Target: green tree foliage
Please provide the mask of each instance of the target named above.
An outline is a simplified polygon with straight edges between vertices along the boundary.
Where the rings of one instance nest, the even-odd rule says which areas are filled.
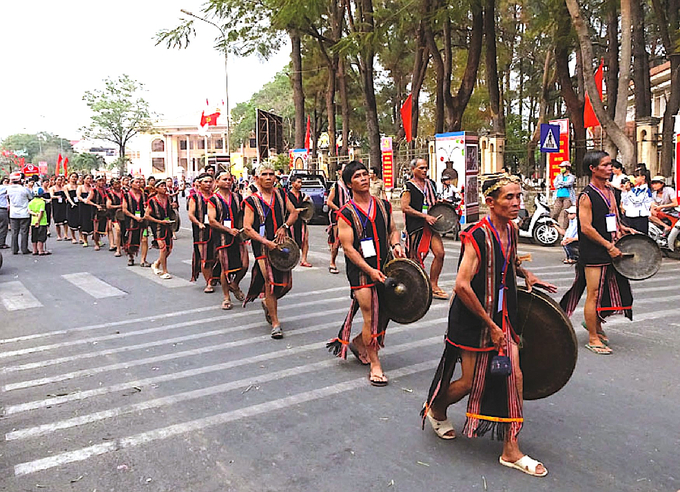
[[[85,152],[80,153],[76,153],[69,159],[68,168],[69,172],[90,173],[95,172],[100,169],[106,167],[104,159],[98,155]]]
[[[81,129],[86,138],[107,140],[117,145],[119,149],[119,155],[124,156],[127,143],[137,134],[151,130],[153,126],[153,115],[150,110],[148,102],[142,98],[140,94],[143,90],[143,84],[132,79],[126,75],[122,75],[115,79],[109,78],[104,81],[104,88],[85,92],[83,99],[92,112],[90,125]],[[120,160],[120,167],[121,174],[125,172],[124,160]]]
[[[14,134],[7,137],[0,143],[0,147],[9,151],[20,157],[24,157],[27,162],[36,163],[47,159],[50,164],[55,164],[59,152],[64,158],[72,152],[72,147],[69,141],[62,138],[46,132],[40,132],[35,134]],[[53,161],[45,158],[55,153]]]

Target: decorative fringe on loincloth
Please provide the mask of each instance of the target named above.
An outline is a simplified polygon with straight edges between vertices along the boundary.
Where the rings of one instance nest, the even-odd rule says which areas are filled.
[[[429,252],[432,238],[432,231],[428,226],[424,226],[423,228],[416,231],[411,234],[407,235],[407,241],[406,246],[408,258],[418,262],[424,268],[424,261]]]
[[[380,308],[379,298],[376,286],[371,288],[371,343],[368,345],[376,350],[384,347],[384,341],[385,333],[389,319],[385,313]],[[350,339],[353,320],[359,308],[359,304],[352,293],[352,299],[350,309],[340,330],[337,337],[328,342],[326,346],[332,354],[346,360],[347,351]]]

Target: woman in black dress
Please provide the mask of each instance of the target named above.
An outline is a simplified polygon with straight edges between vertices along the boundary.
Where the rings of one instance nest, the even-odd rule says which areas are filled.
[[[53,215],[57,236],[57,241],[69,240],[69,229],[67,226],[67,210],[69,206],[66,196],[66,192],[64,188],[64,176],[58,176],[53,187],[49,190],[52,198],[52,205]]]
[[[90,174],[83,177],[83,185],[78,186],[77,193],[79,200],[80,232],[83,247],[88,247],[88,236],[92,235],[94,231],[94,220],[95,207],[87,203],[86,202],[93,188],[92,183],[93,178]]]
[[[71,232],[71,236],[72,244],[79,244],[76,235],[80,229],[79,200],[77,195],[78,185],[77,183],[78,179],[77,173],[71,173],[68,179],[68,183],[63,187],[66,193],[67,205],[66,216],[68,227]]]

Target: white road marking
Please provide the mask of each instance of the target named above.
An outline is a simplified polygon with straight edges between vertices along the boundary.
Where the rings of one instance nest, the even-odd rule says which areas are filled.
[[[187,287],[193,285],[192,283],[182,278],[174,276],[170,279],[165,280],[158,275],[154,274],[151,268],[142,268],[138,266],[133,266],[125,268],[127,270],[143,277],[167,288],[174,288]]]
[[[99,299],[111,297],[125,296],[127,293],[107,283],[93,275],[87,272],[81,272],[79,273],[75,273],[62,275],[62,278],[79,288],[92,297]]]
[[[161,428],[118,439],[114,441],[91,446],[16,465],[14,469],[16,476],[22,476],[66,464],[85,460],[91,457],[105,454],[117,450],[135,447],[148,443],[192,432],[200,431],[207,428],[283,409],[361,388],[367,387],[367,382],[365,376],[322,388],[303,392],[283,398],[248,407]],[[389,375],[394,379],[433,369],[440,360],[436,359],[392,370]]]
[[[59,421],[18,430],[7,433],[5,437],[7,441],[30,438],[49,434],[56,431],[88,424],[122,415],[175,404],[186,401],[218,394],[253,385],[262,384],[289,377],[335,366],[339,363],[335,358],[330,360],[326,360],[268,373],[258,376],[251,376],[240,380],[181,393],[93,413]],[[435,344],[441,342],[442,338],[438,336],[388,347],[389,353],[394,354]]]
[[[75,392],[67,395],[51,397],[46,399],[5,406],[5,416],[62,404],[74,401],[80,401],[89,398],[159,383],[197,376],[208,373],[220,371],[251,364],[267,361],[281,357],[294,355],[314,350],[324,349],[326,342],[317,342],[310,344],[271,352],[251,357],[187,370],[169,374],[120,383],[114,385]],[[432,320],[389,328],[389,334],[407,332],[427,326],[446,323],[447,318],[440,318]],[[333,326],[340,326],[335,322]]]
[[[21,281],[0,282],[0,300],[7,311],[12,311],[41,307],[44,305],[34,297]]]

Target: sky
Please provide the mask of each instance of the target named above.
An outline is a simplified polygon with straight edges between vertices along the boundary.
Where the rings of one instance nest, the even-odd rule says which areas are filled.
[[[2,49],[2,74],[0,78],[0,139],[15,133],[33,133],[44,131],[72,140],[81,138],[78,128],[88,125],[91,113],[82,100],[85,91],[103,88],[103,79],[126,74],[145,85],[143,96],[150,104],[151,110],[162,115],[163,120],[191,123],[200,119],[200,112],[206,108],[206,99],[217,102],[225,99],[225,75],[223,55],[212,48],[219,33],[215,27],[199,21],[195,22],[196,36],[186,50],[168,49],[163,45],[155,46],[155,34],[161,29],[175,27],[183,15],[180,8],[199,14],[203,2],[198,0],[65,0],[58,2],[51,0],[20,1],[1,0],[0,5],[0,45]],[[246,101],[289,62],[289,48],[285,47],[267,62],[256,57],[238,58],[232,55],[229,59],[229,102],[232,109],[239,102]]]

